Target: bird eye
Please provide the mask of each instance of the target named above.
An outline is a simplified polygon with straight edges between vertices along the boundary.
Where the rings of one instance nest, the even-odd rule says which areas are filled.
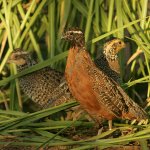
[[[120,40],[119,44],[121,45],[122,42]]]

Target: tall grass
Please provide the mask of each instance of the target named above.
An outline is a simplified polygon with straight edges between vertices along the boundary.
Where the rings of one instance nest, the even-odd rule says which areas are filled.
[[[51,145],[65,145],[76,144],[81,146],[73,149],[88,149],[100,145],[102,149],[107,147],[120,145],[129,143],[131,141],[145,141],[140,143],[143,147],[147,148],[144,143],[150,136],[149,124],[143,130],[136,133],[112,139],[103,139],[108,135],[117,130],[129,129],[133,126],[128,125],[115,128],[114,130],[105,132],[98,136],[89,138],[88,140],[74,141],[55,134],[51,132],[55,127],[55,131],[62,131],[59,129],[68,128],[71,126],[79,126],[84,124],[86,128],[89,124],[79,120],[75,122],[59,121],[53,121],[54,125],[53,127],[50,123],[46,121],[39,123],[38,120],[42,118],[75,105],[75,103],[66,104],[58,107],[32,113],[27,113],[23,111],[25,99],[21,92],[17,78],[24,75],[50,65],[59,70],[64,71],[65,65],[65,59],[67,55],[68,46],[67,42],[61,41],[61,35],[65,28],[74,27],[79,27],[84,30],[87,47],[93,58],[98,54],[106,40],[112,37],[116,37],[124,39],[129,47],[119,54],[122,78],[127,86],[131,96],[143,105],[147,102],[145,100],[150,97],[150,69],[149,65],[150,55],[150,20],[148,6],[150,3],[146,0],[135,1],[125,0],[87,0],[83,1],[79,0],[41,0],[24,1],[18,0],[0,0],[0,54],[0,84],[1,88],[0,97],[0,102],[2,110],[0,112],[0,139],[3,139],[9,136],[12,136],[21,141],[10,143],[14,145],[31,145],[40,146],[44,143]],[[21,47],[25,50],[35,52],[40,63],[17,74],[16,66],[6,64],[7,60],[11,52],[17,47]],[[125,65],[129,58],[131,59],[129,66]],[[0,144],[6,143],[0,140]],[[141,52],[137,53],[140,48]],[[145,91],[140,92],[144,88]],[[149,114],[149,109],[146,110]]]

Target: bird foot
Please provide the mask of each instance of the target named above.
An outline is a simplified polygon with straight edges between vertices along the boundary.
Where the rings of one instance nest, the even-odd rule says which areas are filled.
[[[148,123],[148,119],[144,120],[145,119],[141,120],[138,124],[139,125],[147,125]]]
[[[144,125],[148,124],[148,119],[144,120],[143,118],[142,120],[138,122],[138,125]],[[137,121],[135,118],[131,123],[131,125],[134,125]]]

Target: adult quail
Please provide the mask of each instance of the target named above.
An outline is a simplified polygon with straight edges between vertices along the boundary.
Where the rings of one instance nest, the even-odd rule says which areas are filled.
[[[71,42],[71,46],[69,50],[65,72],[65,76],[68,83],[69,88],[72,94],[79,102],[90,115],[98,121],[100,117],[101,118],[104,118],[108,120],[110,120],[109,128],[111,129],[111,120],[115,118],[135,119],[138,121],[144,120],[144,122],[146,122],[148,117],[147,116],[146,112],[127,95],[119,85],[116,81],[111,78],[101,69],[96,67],[90,56],[86,50],[85,45],[84,39],[84,35],[82,31],[78,29],[70,29],[63,34],[62,38],[66,40]],[[103,64],[106,68],[105,64]]]
[[[109,77],[113,79],[114,80],[119,83],[121,82],[120,71],[120,67],[117,53],[119,52],[125,47],[125,43],[120,39],[116,38],[116,39],[111,40],[105,43],[103,49],[102,53],[96,58],[94,62],[98,68],[104,72]]]
[[[39,105],[41,109],[49,107],[54,106],[61,104],[61,103],[71,99],[72,97],[68,89],[68,86],[65,81],[63,73],[60,72],[55,70],[50,67],[46,67],[39,70],[26,75],[19,78],[19,80],[20,86],[23,92],[32,99],[35,103]],[[31,54],[21,49],[15,49],[11,54],[8,61],[10,63],[15,63],[17,67],[18,72],[19,72],[36,64],[38,63],[32,58],[31,59]],[[57,89],[58,87],[59,91],[55,89]],[[57,97],[57,102],[56,100]]]

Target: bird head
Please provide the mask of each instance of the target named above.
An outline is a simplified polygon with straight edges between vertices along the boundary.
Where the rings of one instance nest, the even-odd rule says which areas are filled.
[[[117,55],[120,50],[124,48],[125,48],[126,44],[120,39],[114,39],[108,42],[104,45],[104,51],[103,52],[105,56],[107,59],[111,59],[113,61],[114,59],[115,61],[118,56]]]
[[[13,63],[17,65],[18,66],[22,66],[26,64],[27,64],[27,62],[30,56],[29,57],[29,53],[19,48],[17,49],[15,49],[11,54],[9,57],[7,62],[9,63]]]
[[[84,34],[83,31],[78,28],[70,28],[70,29],[64,32],[62,36],[62,39],[64,39],[71,42],[73,45],[74,46],[84,46],[84,42],[85,42],[84,38]]]

